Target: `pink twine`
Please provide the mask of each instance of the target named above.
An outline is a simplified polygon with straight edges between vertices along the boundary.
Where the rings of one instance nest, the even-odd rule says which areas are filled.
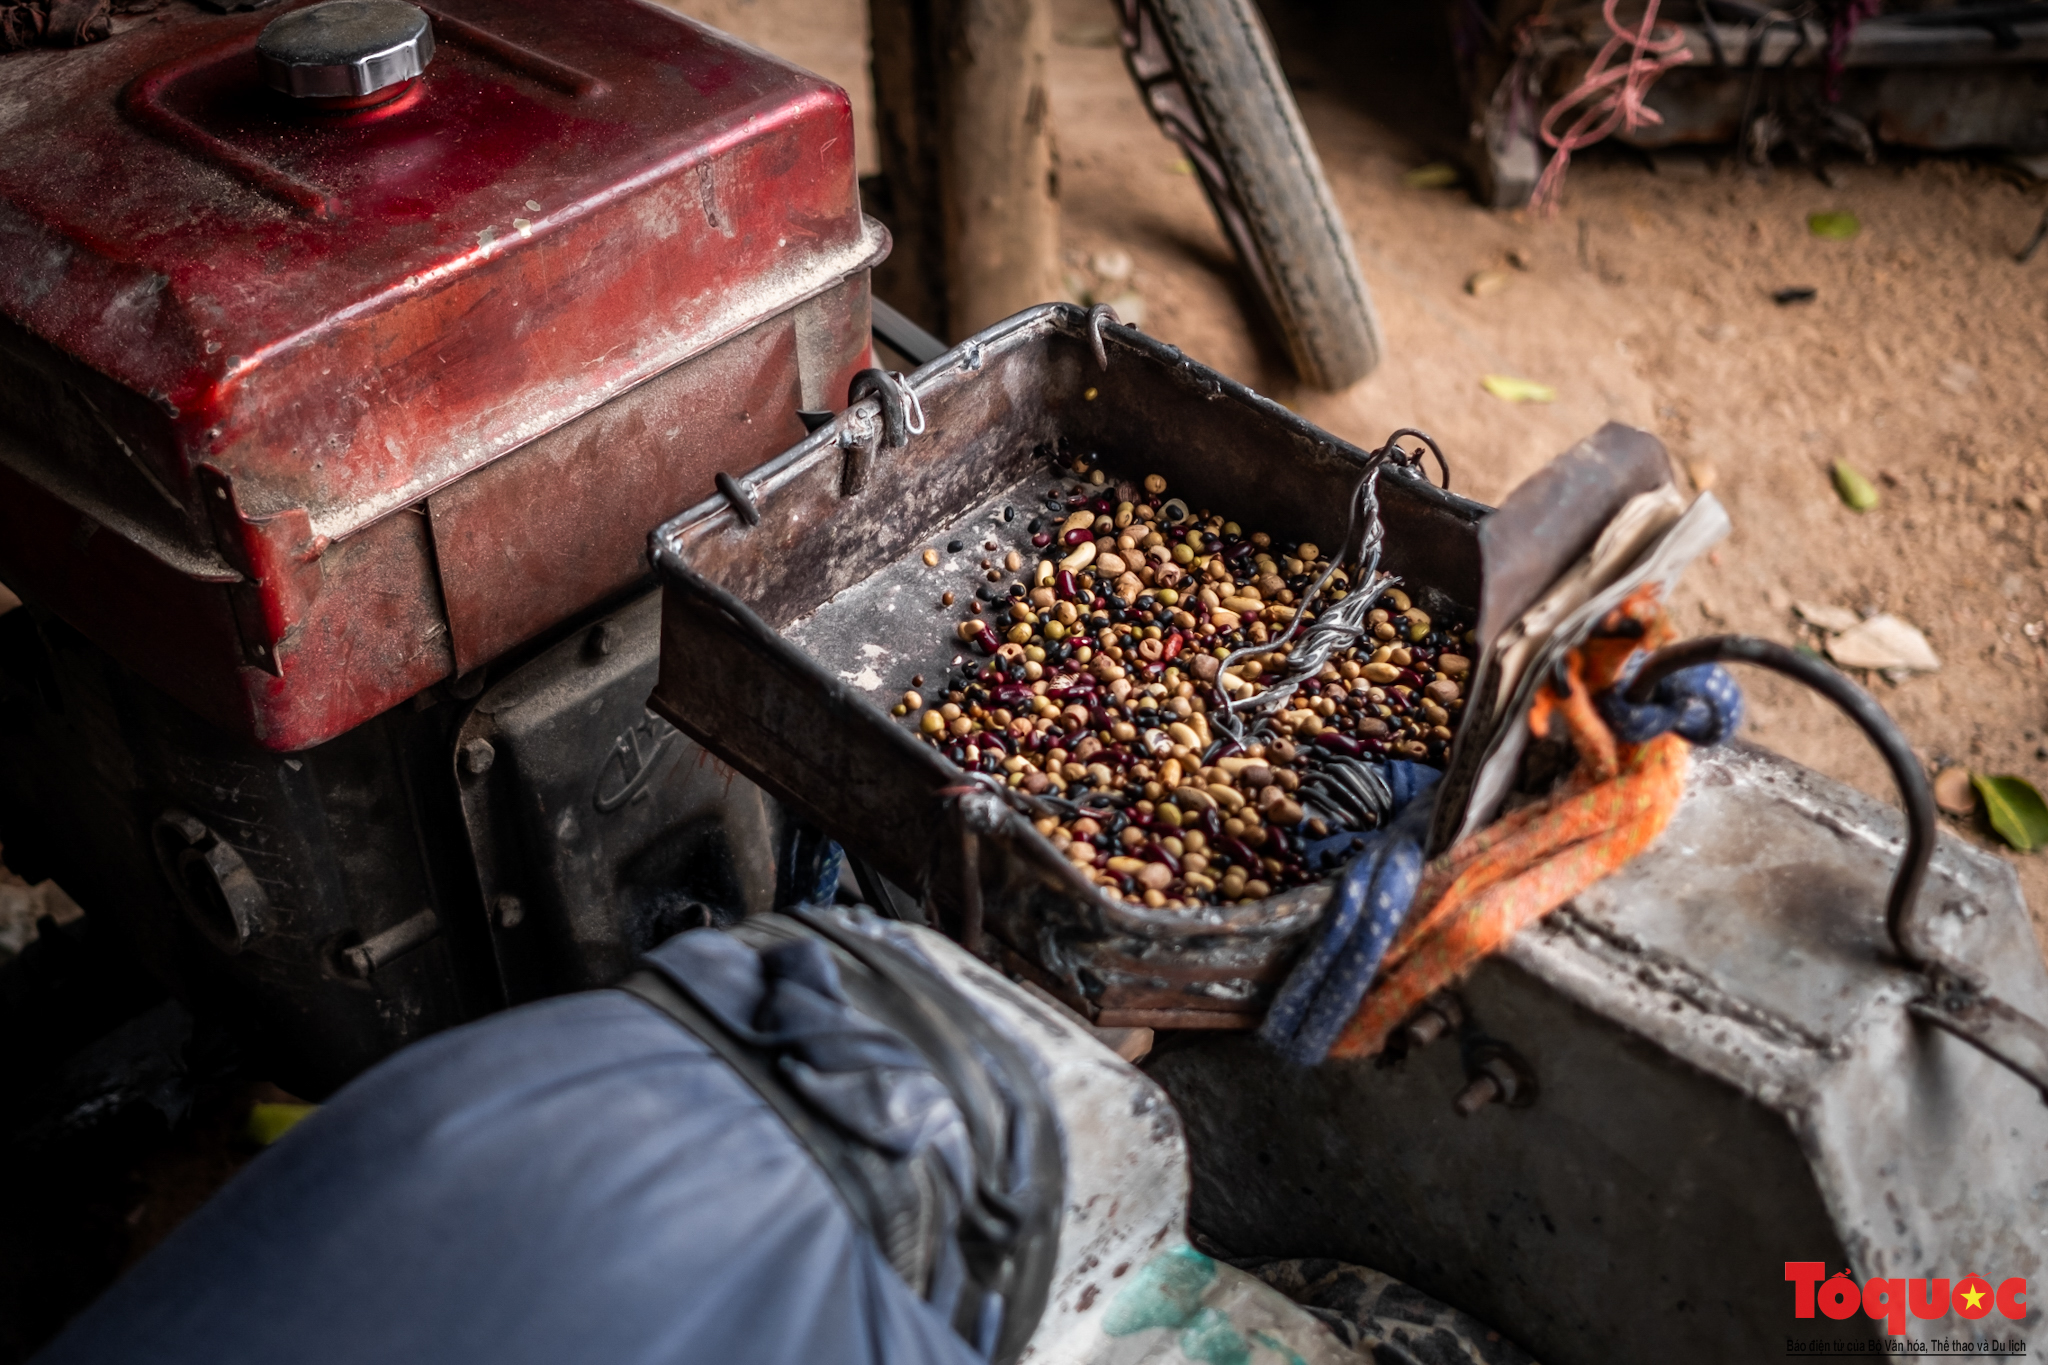
[[[1858,26],[1878,12],[1882,0],[1847,0],[1837,10],[1831,21],[1828,50],[1826,56],[1824,94],[1829,103],[1837,103],[1840,97],[1839,81],[1845,69],[1847,49]]]
[[[1538,128],[1543,141],[1555,149],[1532,194],[1531,207],[1541,215],[1555,212],[1572,152],[1606,138],[1618,127],[1628,131],[1662,122],[1661,116],[1643,103],[1649,88],[1666,70],[1691,60],[1683,32],[1675,28],[1661,38],[1652,33],[1660,0],[1648,0],[1639,30],[1625,30],[1616,15],[1618,0],[1604,0],[1602,13],[1611,33],[1578,86],[1550,107]],[[1585,105],[1569,129],[1560,135],[1553,125],[1573,107]],[[1623,46],[1631,48],[1626,64],[1609,67]]]

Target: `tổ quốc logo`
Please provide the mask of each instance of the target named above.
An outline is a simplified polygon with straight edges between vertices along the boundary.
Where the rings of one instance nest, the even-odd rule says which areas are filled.
[[[1946,1278],[1873,1277],[1859,1285],[1847,1269],[1829,1275],[1824,1262],[1784,1262],[1784,1277],[1793,1287],[1793,1314],[1798,1320],[1822,1317],[1842,1321],[1860,1318],[1883,1321],[1886,1337],[1905,1337],[1910,1319],[1928,1323],[1953,1315],[1971,1323],[1998,1316],[1983,1327],[1996,1331],[2005,1319],[2017,1324],[2029,1315],[2027,1280],[2011,1276],[1995,1283],[1973,1272],[1953,1281]],[[1900,1343],[1885,1353],[1924,1354],[2026,1354],[2026,1344],[2018,1339],[1994,1340],[1973,1336],[1968,1340]],[[1842,1343],[1813,1342],[1814,1353],[1838,1354]],[[1788,1354],[1802,1354],[1797,1348],[1804,1344],[1788,1338]]]

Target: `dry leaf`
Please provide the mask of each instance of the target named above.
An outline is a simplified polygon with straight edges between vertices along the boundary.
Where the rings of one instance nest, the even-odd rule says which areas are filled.
[[[1835,487],[1843,502],[1852,509],[1861,512],[1873,510],[1879,505],[1880,497],[1877,490],[1867,477],[1844,461],[1838,460],[1834,463],[1832,474]]]
[[[1496,270],[1481,270],[1472,275],[1465,283],[1466,292],[1476,298],[1486,298],[1506,290],[1512,279],[1507,273]]]
[[[1444,188],[1458,184],[1462,176],[1457,167],[1447,162],[1438,161],[1411,169],[1403,174],[1403,183],[1411,188],[1425,189]]]
[[[1950,767],[1940,772],[1933,781],[1933,793],[1936,805],[1942,810],[1955,815],[1968,815],[1975,810],[1976,797],[1970,772],[1960,767]]]
[[[1824,630],[1836,633],[1847,631],[1859,624],[1861,618],[1853,611],[1845,607],[1802,601],[1794,603],[1794,608],[1802,619]]]
[[[1884,614],[1859,623],[1827,642],[1827,653],[1840,666],[1876,670],[1902,670],[1910,672],[1931,672],[1940,669],[1940,661],[1920,630],[1899,618]]]
[[[1814,236],[1825,240],[1844,241],[1852,239],[1860,233],[1860,221],[1854,213],[1843,211],[1817,212],[1809,215],[1807,220],[1810,233]]]
[[[1535,402],[1548,403],[1555,401],[1556,391],[1550,386],[1535,381],[1502,375],[1484,375],[1481,382],[1488,392],[1505,401],[1513,403]]]

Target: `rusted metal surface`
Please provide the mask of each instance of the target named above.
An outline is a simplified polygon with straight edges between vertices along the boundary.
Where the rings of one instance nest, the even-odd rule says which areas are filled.
[[[1082,309],[1052,304],[983,333],[911,376],[927,425],[898,449],[878,448],[859,494],[844,494],[842,443],[863,444],[883,417],[878,400],[865,400],[742,481],[760,519],[750,526],[725,497],[704,503],[659,529],[652,541],[665,596],[661,676],[650,706],[903,886],[926,895],[958,933],[968,903],[961,886],[962,832],[951,795],[964,775],[885,713],[912,675],[941,676],[958,648],[936,595],[968,582],[962,555],[936,575],[920,559],[924,546],[1020,535],[1054,478],[1046,455],[1060,438],[1101,456],[1119,477],[1163,473],[1176,493],[1246,522],[1338,544],[1348,496],[1367,455],[1130,328],[1105,327],[1109,368],[1096,366]],[[1304,887],[1246,907],[1157,912],[1104,897],[1016,813],[976,839],[982,921],[993,937],[1044,972],[1043,984],[1089,1011],[1110,1011],[1119,1026],[1167,1020],[1249,1028],[1328,893],[1325,886]],[[1392,472],[1381,483],[1388,569],[1470,604],[1478,595],[1474,524],[1483,508]]]
[[[227,16],[175,5],[83,49],[19,51],[0,62],[0,474],[17,494],[0,502],[7,580],[216,722],[286,751],[324,740],[442,677],[614,592],[648,522],[699,497],[721,463],[743,469],[795,439],[778,424],[792,397],[833,396],[866,359],[864,286],[848,286],[887,246],[857,205],[847,96],[824,80],[633,0],[594,0],[567,10],[533,0],[453,0],[433,11],[442,48],[416,88],[383,105],[346,114],[307,115],[259,85],[252,46],[277,9]],[[525,592],[448,622],[433,564],[362,548],[344,570],[342,547],[397,544],[376,532],[499,458],[531,445],[533,473],[561,477],[549,491],[477,490],[472,517],[495,516]],[[680,365],[773,320],[793,349],[756,340],[706,374],[699,405],[679,404]],[[535,588],[535,545],[575,544],[586,572]],[[91,528],[61,564],[22,548],[58,521]],[[653,381],[662,387],[596,431],[565,427]],[[116,598],[149,605],[161,628],[107,611]],[[669,432],[683,418],[710,426],[701,442]],[[458,555],[451,597],[473,596]]]
[[[796,411],[841,395],[869,352],[857,320],[865,316],[867,281],[862,274],[557,429],[428,499],[436,562],[457,672],[468,672],[529,637],[538,625],[560,620],[641,580],[647,575],[643,524],[661,511],[690,506],[711,494],[714,471],[749,468],[804,436]]]
[[[1813,1258],[1869,1276],[2042,1275],[2048,1210],[2048,1109],[2025,1079],[1949,1032],[1915,1021],[1923,977],[1892,951],[1884,900],[1904,845],[1905,823],[1894,810],[1758,748],[1732,746],[1697,753],[1686,798],[1658,843],[1483,965],[1462,989],[1459,1037],[1412,1050],[1399,1065],[1341,1064],[1290,1072],[1249,1041],[1186,1038],[1149,1064],[1190,1126],[1196,1226],[1246,1254],[1318,1255],[1371,1264],[1502,1327],[1545,1362],[1751,1360],[1782,1354],[1786,1335],[1867,1340],[1879,1324],[1793,1319],[1783,1261]],[[1944,835],[1919,899],[1931,948],[1983,975],[1990,993],[2037,1017],[2048,1012],[2048,981],[2011,868]],[[1451,1101],[1485,1074],[1488,1040],[1512,1047],[1539,1085],[1528,1107],[1492,1103],[1461,1119]],[[2044,1313],[2034,1306],[2025,1320],[1915,1322],[1914,1336],[2034,1338]]]

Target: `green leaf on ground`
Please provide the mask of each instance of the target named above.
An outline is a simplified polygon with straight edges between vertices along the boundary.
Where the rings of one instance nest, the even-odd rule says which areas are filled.
[[[1972,773],[1971,780],[1982,800],[1994,831],[2015,849],[2026,852],[2048,843],[2048,805],[2037,790],[2025,779],[2008,775],[1985,775]]]
[[[1861,222],[1854,213],[1845,211],[1829,211],[1809,214],[1807,221],[1810,233],[1815,237],[1832,241],[1848,241],[1860,234]]]
[[[1462,177],[1458,168],[1449,162],[1431,162],[1412,169],[1403,174],[1403,182],[1407,187],[1421,189],[1447,188],[1458,184]]]
[[[1534,381],[1510,376],[1489,374],[1482,377],[1481,383],[1486,390],[1498,398],[1511,403],[1550,403],[1556,400],[1556,392],[1553,387]]]
[[[269,1146],[317,1109],[317,1104],[259,1102],[251,1106],[247,1127],[248,1138],[261,1146]]]
[[[1835,488],[1844,503],[1857,512],[1867,512],[1879,506],[1880,496],[1874,484],[1845,461],[1837,460],[1833,466],[1832,475]]]

